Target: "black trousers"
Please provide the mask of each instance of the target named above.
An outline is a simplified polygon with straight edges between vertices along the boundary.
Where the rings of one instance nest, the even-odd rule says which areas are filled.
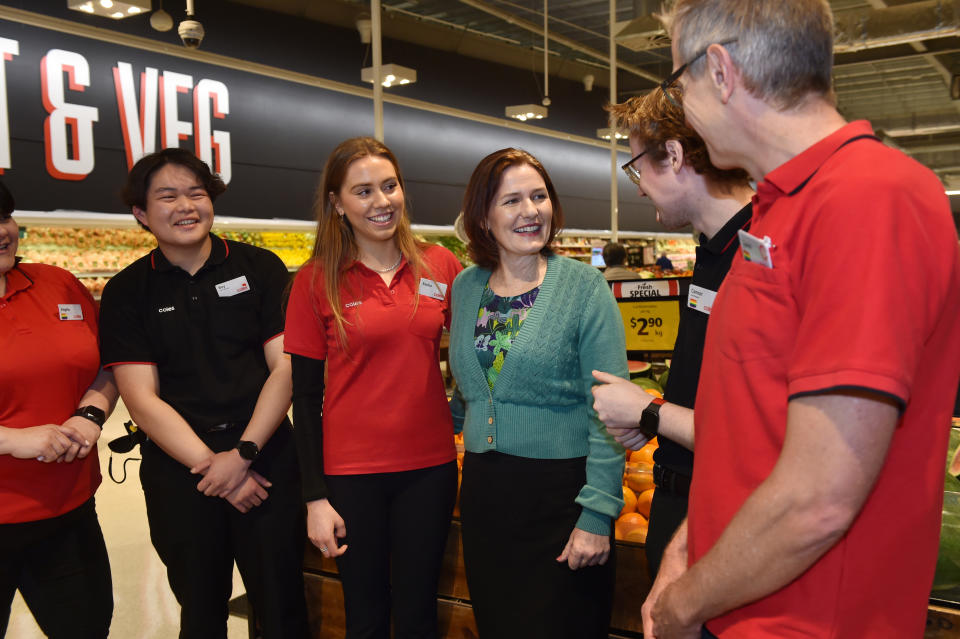
[[[645,551],[651,580],[655,580],[666,547],[687,514],[688,504],[688,498],[684,495],[680,495],[669,491],[662,487],[658,487],[654,494],[650,513],[648,533],[646,540]]]
[[[302,568],[305,529],[296,456],[289,422],[284,422],[271,438],[252,467],[273,483],[266,501],[243,515],[224,499],[205,496],[195,488],[200,478],[150,442],[143,445],[141,475],[152,542],[167,570],[168,581],[181,609],[180,639],[226,639],[228,608],[232,587],[233,562],[237,564],[264,639],[302,639],[308,635]],[[205,442],[215,453],[231,449],[239,438],[239,430],[201,435]]]
[[[615,550],[612,535],[610,556],[604,565],[571,570],[567,564],[557,562],[581,512],[581,508],[574,500],[586,482],[585,459],[544,460],[515,457],[495,452],[476,454],[467,452],[464,459],[460,504],[466,577],[481,639],[604,639],[608,636],[615,576]]]
[[[112,581],[108,557],[95,509],[95,503],[92,497],[81,506],[58,517],[38,521],[0,525],[0,638],[6,634],[14,592],[19,589],[42,631],[52,639],[105,639],[108,634],[113,611]]]
[[[391,615],[395,639],[433,639],[438,637],[437,596],[439,574],[448,537],[457,488],[457,464],[453,461],[442,465],[410,471],[356,475],[326,475],[329,502],[345,521],[347,551],[336,559],[344,591],[347,639],[390,639]]]

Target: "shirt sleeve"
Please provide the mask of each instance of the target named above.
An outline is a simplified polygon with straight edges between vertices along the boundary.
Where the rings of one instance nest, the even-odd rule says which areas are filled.
[[[284,346],[285,352],[324,361],[327,357],[326,331],[321,314],[321,306],[327,303],[321,292],[313,290],[314,269],[308,266],[299,271],[294,280],[287,305]],[[321,285],[321,279],[318,274],[317,285]]]
[[[612,520],[617,517],[623,506],[622,487],[625,457],[625,450],[608,432],[593,408],[593,370],[604,371],[624,378],[628,378],[624,328],[617,304],[607,283],[598,272],[592,282],[593,290],[581,315],[579,356],[581,376],[590,416],[586,465],[586,483],[575,500],[583,509],[575,527],[592,533],[606,535],[610,533]]]
[[[263,284],[263,289],[261,297],[261,338],[263,344],[284,333],[283,299],[290,289],[290,275],[283,261],[277,256],[271,252],[264,250],[266,254],[261,276]]]
[[[140,310],[140,300],[135,287],[125,286],[126,277],[130,273],[121,272],[107,283],[101,298],[99,322],[101,365],[107,367],[119,364],[137,363],[142,364],[157,364],[157,359]]]
[[[800,322],[788,372],[788,390],[790,398],[842,388],[859,388],[896,399],[903,408],[910,399],[910,391],[924,345],[938,319],[949,289],[950,266],[936,256],[952,254],[930,221],[941,215],[949,215],[946,200],[940,185],[925,184],[921,175],[914,188],[905,188],[902,184],[859,181],[824,196],[825,204],[812,229],[805,254],[793,258],[800,261],[792,269]],[[837,318],[843,318],[844,330],[837,330]],[[955,247],[956,237],[949,240]]]

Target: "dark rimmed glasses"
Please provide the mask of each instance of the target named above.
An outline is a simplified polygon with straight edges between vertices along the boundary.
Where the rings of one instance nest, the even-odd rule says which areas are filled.
[[[641,187],[640,178],[640,172],[633,164],[648,152],[646,149],[621,166],[621,168],[634,185]]]
[[[674,87],[679,79],[688,68],[707,53],[707,49],[714,44],[725,46],[737,42],[739,38],[734,38],[723,41],[709,44],[699,51],[690,59],[675,70],[665,79],[660,83],[660,88],[669,102],[678,109],[682,106],[674,99],[669,90]]]

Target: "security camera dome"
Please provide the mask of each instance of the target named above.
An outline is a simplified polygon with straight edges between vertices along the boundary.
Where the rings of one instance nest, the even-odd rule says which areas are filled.
[[[185,20],[180,23],[178,30],[179,36],[186,47],[194,49],[199,47],[204,37],[205,33],[204,29],[201,23],[195,20]]]

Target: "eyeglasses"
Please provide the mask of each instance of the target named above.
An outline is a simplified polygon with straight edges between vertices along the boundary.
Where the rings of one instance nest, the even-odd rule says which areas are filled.
[[[621,168],[634,185],[641,187],[640,178],[640,172],[633,164],[648,152],[644,150],[622,166]]]
[[[678,80],[689,67],[706,54],[709,47],[715,44],[723,46],[737,42],[739,38],[734,38],[727,40],[709,44],[698,52],[690,59],[679,67],[669,75],[666,79],[661,82],[660,87],[668,101],[677,108],[682,108],[671,94],[669,89],[674,88]]]

